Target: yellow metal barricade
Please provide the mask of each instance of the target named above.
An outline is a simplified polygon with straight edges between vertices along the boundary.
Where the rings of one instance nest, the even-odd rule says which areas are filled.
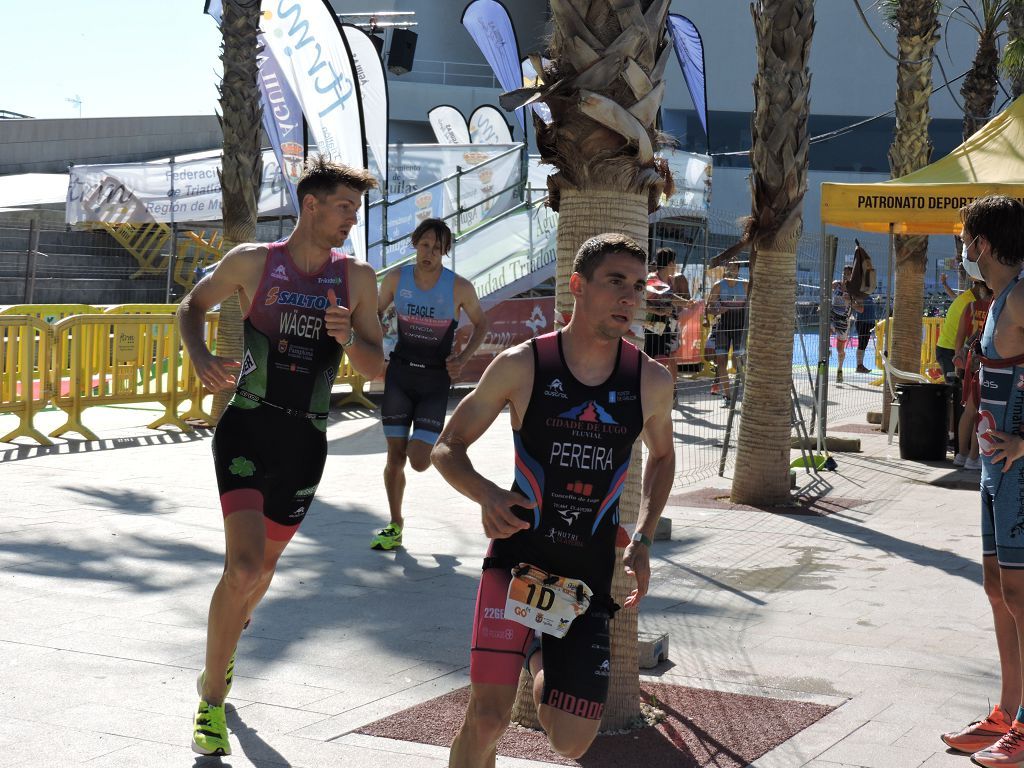
[[[54,404],[68,414],[67,422],[49,435],[58,436],[74,431],[93,441],[99,438],[82,423],[82,414],[89,406],[153,402],[164,406],[164,414],[147,426],[152,429],[170,425],[189,432],[190,428],[177,414],[178,403],[187,396],[179,372],[180,342],[174,315],[80,315],[67,318],[53,325]],[[151,370],[161,371],[160,375],[148,375]]]
[[[106,314],[173,314],[177,312],[178,304],[122,304],[107,307],[102,311]]]
[[[101,308],[90,305],[80,304],[23,304],[10,306],[0,310],[0,315],[12,314],[17,315],[25,315],[41,319],[47,323],[54,323],[69,316],[87,314],[97,314],[103,312]]]
[[[372,410],[377,406],[364,395],[364,388],[367,380],[353,368],[347,356],[343,354],[334,384],[348,384],[351,388],[351,392],[334,404],[339,407],[343,407],[352,405],[359,406]]]
[[[941,332],[943,318],[935,317],[924,317],[922,321],[922,340],[919,373],[934,379],[942,377],[933,375],[934,372],[941,369],[936,357],[936,344]],[[884,319],[877,322],[875,326],[875,367],[879,369],[883,368],[882,356],[886,342],[886,326],[888,321]]]
[[[51,394],[48,362],[50,355],[52,330],[47,323],[36,317],[21,315],[0,315],[0,360],[2,364],[0,371],[0,412],[16,415],[19,419],[19,426],[0,438],[0,442],[9,442],[19,437],[28,437],[42,445],[52,445],[51,441],[33,426],[34,414],[44,407]]]
[[[187,351],[183,349],[182,353],[183,357],[182,378],[186,392],[185,399],[190,400],[190,406],[188,410],[181,414],[180,418],[184,420],[194,420],[210,424],[214,421],[212,415],[203,410],[203,400],[208,393],[196,375]],[[206,315],[205,337],[208,347],[216,354],[217,338],[219,326],[219,312],[211,312]]]

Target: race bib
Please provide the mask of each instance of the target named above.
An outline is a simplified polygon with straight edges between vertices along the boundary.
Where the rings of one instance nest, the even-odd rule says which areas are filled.
[[[589,606],[593,593],[583,581],[550,574],[535,566],[523,563],[512,570],[512,579],[509,586],[504,614],[504,618],[514,621],[544,634],[559,638],[564,637],[574,619],[586,611]]]

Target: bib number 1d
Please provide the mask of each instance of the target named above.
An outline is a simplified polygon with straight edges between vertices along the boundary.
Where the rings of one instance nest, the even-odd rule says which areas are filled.
[[[580,580],[552,575],[534,566],[522,564],[513,570],[507,596],[504,617],[537,631],[559,638],[564,637],[574,619],[587,610],[593,592]]]

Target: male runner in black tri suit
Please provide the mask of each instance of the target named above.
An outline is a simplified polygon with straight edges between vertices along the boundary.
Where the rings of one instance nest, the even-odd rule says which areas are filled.
[[[354,367],[369,379],[378,374],[383,363],[382,335],[377,316],[376,277],[370,265],[331,251],[343,245],[356,221],[363,193],[377,184],[367,171],[329,163],[321,158],[310,162],[297,187],[302,212],[290,237],[280,244],[241,244],[227,253],[214,271],[203,278],[183,300],[178,311],[181,335],[200,380],[210,392],[236,387],[233,371],[238,369],[237,391],[219,421],[212,445],[224,520],[226,547],[224,571],[212,597],[209,611],[205,667],[197,683],[201,698],[194,722],[193,751],[211,756],[231,754],[223,707],[233,672],[234,650],[244,625],[269,586],[279,558],[312,503],[325,464],[327,415],[332,385],[344,350]],[[245,350],[241,364],[211,355],[202,335],[206,312],[237,291],[245,314]]]
[[[628,574],[636,576],[637,587],[624,603],[628,609],[637,605],[649,587],[649,545],[672,483],[674,468],[671,419],[672,381],[668,371],[624,339],[647,284],[645,250],[623,234],[605,234],[590,239],[578,249],[569,286],[576,302],[572,319],[562,332],[545,335],[501,353],[489,366],[476,389],[459,404],[431,454],[434,464],[453,487],[481,505],[484,532],[492,539],[479,588],[471,654],[471,698],[462,727],[452,747],[450,765],[459,768],[493,765],[496,743],[507,726],[524,657],[532,674],[539,718],[555,751],[574,758],[583,754],[596,736],[608,688],[609,621],[616,607],[611,598],[619,501],[636,436],[642,435],[649,451],[636,531],[622,558]],[[556,576],[582,580],[594,595],[585,611],[572,621],[564,638],[544,634],[537,654],[533,629],[506,617],[506,592],[518,566],[524,562]],[[466,451],[509,405],[515,445],[516,471],[514,489],[504,490],[474,470]]]

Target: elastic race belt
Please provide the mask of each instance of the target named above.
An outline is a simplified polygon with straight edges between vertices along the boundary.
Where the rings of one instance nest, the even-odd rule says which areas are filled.
[[[313,420],[327,419],[329,414],[325,412],[321,413],[317,413],[284,407],[269,401],[257,395],[244,390],[238,389],[235,394],[258,404],[268,406],[281,411],[290,416],[298,417]]]
[[[392,359],[404,365],[418,369],[433,370],[447,370],[447,366],[444,364],[437,364],[423,363],[411,361],[392,353]]]

